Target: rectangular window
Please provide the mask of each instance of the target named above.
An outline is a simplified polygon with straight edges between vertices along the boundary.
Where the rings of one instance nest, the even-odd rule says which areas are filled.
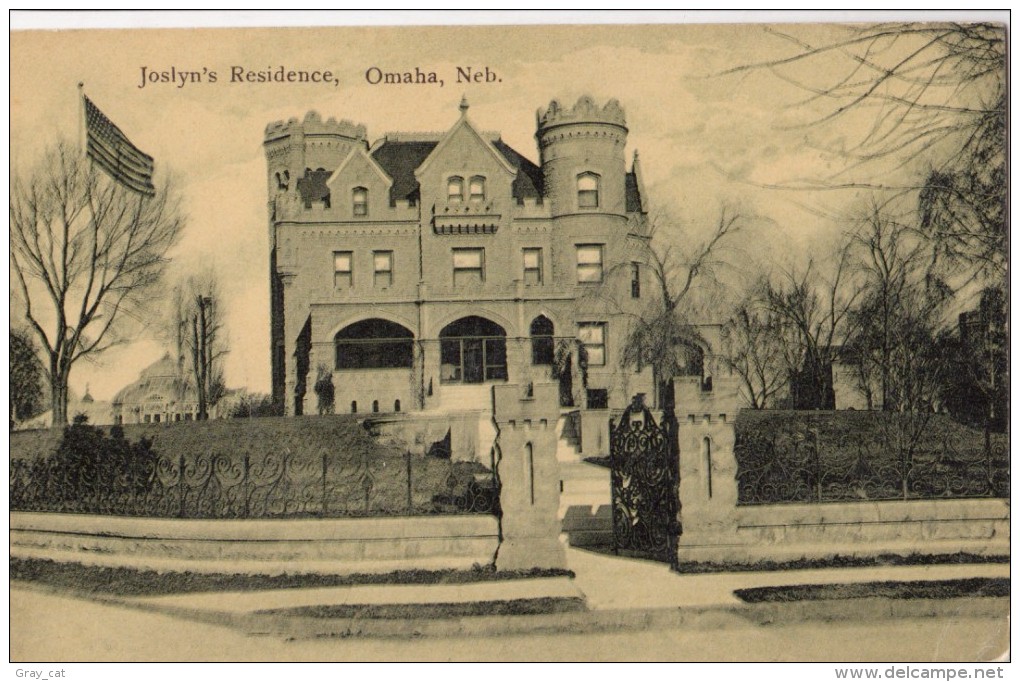
[[[349,287],[353,285],[353,254],[349,251],[343,251],[339,252],[334,252],[334,287]]]
[[[640,264],[635,262],[636,263],[632,263],[631,274],[632,275],[631,282],[631,294],[632,298],[640,298]]]
[[[469,185],[469,193],[470,201],[477,203],[485,200],[485,178],[480,176],[476,176],[471,179]]]
[[[374,277],[374,286],[378,288],[391,286],[393,279],[393,251],[373,251]]]
[[[587,355],[587,362],[589,366],[604,366],[606,363],[606,351],[605,334],[606,324],[602,322],[584,322],[578,324],[578,337]]]
[[[359,217],[368,216],[368,193],[367,189],[359,187],[354,189],[352,192],[353,215]]]
[[[523,278],[526,285],[538,285],[543,283],[542,258],[542,249],[538,248],[525,248],[523,251]]]
[[[455,287],[464,287],[481,284],[484,280],[484,249],[477,248],[463,249],[453,249],[453,282]]]
[[[590,244],[588,245],[577,245],[577,277],[579,283],[597,283],[602,281],[603,277],[603,245],[599,244]]]

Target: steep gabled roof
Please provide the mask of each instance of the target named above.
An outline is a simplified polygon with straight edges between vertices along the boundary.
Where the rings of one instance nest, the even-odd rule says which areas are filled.
[[[390,191],[390,204],[400,200],[416,201],[420,193],[418,182],[414,175],[414,170],[424,161],[437,145],[437,141],[397,141],[385,139],[382,143],[374,147],[371,155],[376,162],[390,177],[393,181]]]
[[[417,200],[420,194],[419,187],[414,171],[419,167],[439,144],[434,139],[422,140],[408,139],[412,136],[405,134],[398,139],[385,138],[374,146],[371,155],[376,162],[394,181],[390,189],[390,203],[400,200]],[[536,198],[543,196],[542,172],[540,168],[501,140],[497,138],[490,143],[508,165],[517,170],[517,175],[512,187],[512,194],[515,199]]]
[[[541,168],[509,146],[500,139],[496,139],[492,143],[496,150],[518,171],[513,186],[513,197],[519,200],[527,198],[539,198],[543,196],[543,176]]]

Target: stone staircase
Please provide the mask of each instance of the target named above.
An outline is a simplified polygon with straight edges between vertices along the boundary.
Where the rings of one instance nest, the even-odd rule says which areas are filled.
[[[557,448],[561,485],[559,515],[562,531],[570,545],[580,547],[612,544],[612,530],[610,470],[605,467],[585,462],[581,453],[579,439],[571,425],[569,416],[562,416],[558,425],[559,440]]]

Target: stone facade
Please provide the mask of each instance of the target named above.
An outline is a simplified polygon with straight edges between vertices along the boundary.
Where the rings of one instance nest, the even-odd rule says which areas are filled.
[[[561,381],[562,403],[584,407],[623,408],[637,391],[652,394],[651,373],[621,370],[620,357],[633,313],[646,303],[654,283],[645,262],[650,234],[637,154],[628,171],[625,160],[627,130],[624,112],[615,100],[601,106],[584,96],[570,109],[554,101],[537,115],[538,165],[471,122],[465,101],[453,126],[444,133],[389,133],[371,145],[364,127],[347,121],[323,120],[316,114],[267,126],[264,143],[268,171],[273,395],[288,415],[311,414],[320,408],[314,384],[332,380],[336,413],[447,412],[488,406],[492,384]]]

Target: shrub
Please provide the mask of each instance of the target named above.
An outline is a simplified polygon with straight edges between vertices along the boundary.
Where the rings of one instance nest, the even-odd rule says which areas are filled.
[[[314,386],[314,390],[317,396],[318,402],[318,412],[320,415],[333,414],[335,406],[335,391],[332,379],[332,374],[326,366],[319,366],[317,370],[317,379]]]

